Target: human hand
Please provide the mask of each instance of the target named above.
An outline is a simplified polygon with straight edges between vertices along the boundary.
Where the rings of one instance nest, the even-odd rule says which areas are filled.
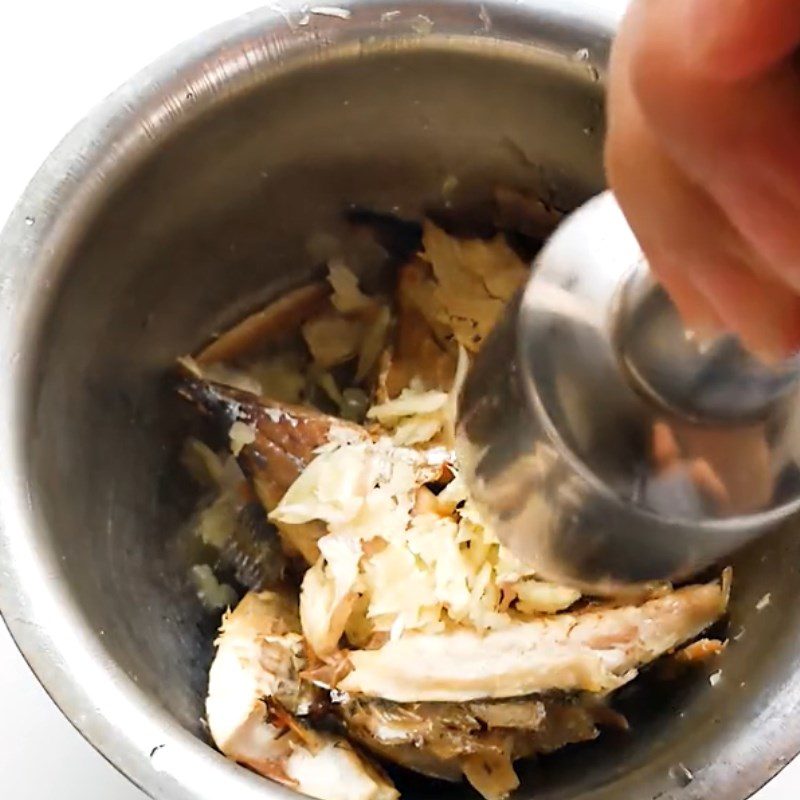
[[[689,328],[704,336],[732,329],[750,350],[771,361],[800,350],[800,58],[800,2],[796,0],[634,0],[624,21],[612,54],[606,163],[609,181],[657,277],[669,292]]]

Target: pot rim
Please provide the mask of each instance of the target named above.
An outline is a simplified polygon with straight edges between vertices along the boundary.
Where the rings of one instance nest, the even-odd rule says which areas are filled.
[[[416,0],[349,0],[336,4],[342,15],[312,14],[297,0],[280,7],[263,8],[217,26],[176,47],[121,86],[77,125],[46,159],[19,200],[0,236],[0,364],[6,377],[0,398],[0,491],[0,610],[20,651],[48,694],[87,741],[149,796],[163,800],[216,800],[224,790],[243,800],[297,797],[296,793],[237,767],[182,727],[139,688],[103,647],[103,632],[90,629],[60,573],[60,558],[50,549],[28,477],[24,435],[37,357],[32,343],[43,328],[58,280],[78,237],[116,186],[174,131],[268,75],[329,54],[338,57],[399,40],[402,47],[453,47],[460,41],[471,48],[509,49],[518,55],[532,46],[575,53],[587,48],[601,71],[623,4],[598,0],[487,0],[479,5],[465,0],[439,0],[425,4]],[[773,757],[765,761],[750,747],[731,781],[731,800],[743,800],[777,773],[800,749],[800,715],[789,708],[763,722],[770,730],[760,741],[775,744]],[[206,80],[212,64],[218,83]]]

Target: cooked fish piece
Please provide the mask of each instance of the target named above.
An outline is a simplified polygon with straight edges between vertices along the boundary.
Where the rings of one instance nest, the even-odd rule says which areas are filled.
[[[723,581],[685,587],[635,605],[590,607],[580,612],[543,616],[482,633],[463,628],[432,634],[410,632],[383,645],[380,649],[354,651],[348,656],[353,670],[339,682],[339,690],[401,702],[424,701],[468,701],[483,698],[503,698],[553,691],[607,693],[635,678],[638,668],[700,634],[727,610],[727,589]]]
[[[461,626],[433,633],[410,630],[376,650],[354,650],[350,657],[352,672],[343,679],[340,689],[397,701],[456,701],[517,696],[554,690],[608,692],[634,677],[636,668],[696,636],[724,612],[727,593],[718,582],[702,586],[688,587],[636,605],[617,607],[595,606],[576,614],[509,619],[508,623],[484,632]],[[266,508],[273,508],[291,486],[294,493],[303,494],[296,480],[322,447],[336,439],[370,444],[364,429],[303,408],[265,404],[246,392],[195,381],[189,394],[208,411],[222,417],[231,428],[236,422],[249,426],[251,441],[243,445],[238,457]],[[318,486],[307,469],[302,478],[316,487],[308,494],[312,504],[289,504],[277,518],[287,539],[310,559],[319,549],[316,543],[330,528],[319,520],[326,517],[319,505],[331,506],[341,517],[344,528],[349,517],[339,505],[347,500],[349,483],[357,477],[352,464],[332,471],[335,493],[323,504]],[[333,652],[346,619],[347,604],[355,601],[348,581],[340,581],[342,589],[320,577],[320,590],[315,594],[305,585],[302,605],[311,610],[313,598],[329,601],[329,613],[316,614],[326,631],[305,630],[310,614],[304,614],[304,631],[318,655],[327,656]],[[351,559],[344,529],[337,532],[348,565]],[[341,485],[342,470],[354,476]],[[339,447],[338,454],[357,456],[361,451],[351,453]],[[331,568],[332,553],[327,554],[325,570]],[[317,561],[315,569],[323,570],[322,562]],[[385,464],[382,454],[376,463]]]
[[[202,412],[216,420],[232,439],[238,434],[238,464],[250,481],[260,501],[268,512],[274,509],[288,489],[313,459],[318,448],[338,437],[348,440],[369,438],[366,431],[359,426],[321,413],[307,407],[267,401],[249,392],[186,375],[178,387],[179,394],[197,406]],[[277,523],[284,543],[292,553],[299,553],[310,565],[320,556],[316,541],[326,532],[325,526],[316,520],[301,524]]]
[[[296,289],[278,298],[262,309],[250,315],[207,345],[197,356],[198,363],[202,365],[231,361],[242,357],[267,344],[287,337],[298,330],[304,322],[322,309],[330,293],[330,286],[325,282],[320,281]]]
[[[465,759],[470,756],[506,757],[512,761],[522,757],[551,752],[570,743],[591,740],[598,735],[598,723],[613,722],[624,725],[624,720],[595,698],[588,696],[569,697],[553,694],[549,696],[515,698],[510,700],[463,703],[396,703],[381,699],[345,696],[346,700],[335,706],[344,721],[348,735],[368,749],[384,758],[430,776],[453,781],[460,780],[464,771]]]
[[[396,313],[397,319],[392,342],[383,353],[375,393],[378,404],[394,398],[416,378],[427,388],[447,390],[451,387],[456,368],[457,348],[447,338],[448,330],[438,322],[432,293],[435,285],[428,277],[429,267],[418,259],[414,259],[399,270],[396,291]]]
[[[274,528],[268,521],[264,510],[260,503],[254,501],[243,506],[238,512],[235,526],[230,534],[221,545],[218,557],[218,564],[225,569],[232,571],[237,581],[249,589],[262,590],[272,588],[284,580],[287,566],[279,538]]]
[[[505,755],[477,754],[465,757],[463,767],[465,776],[476,790],[487,800],[505,800],[519,785],[519,781],[509,757]]]
[[[207,714],[213,739],[224,754],[266,776],[325,800],[349,797],[382,800],[397,796],[384,777],[342,740],[332,734],[312,731],[294,714],[303,715],[325,700],[321,693],[299,677],[305,666],[305,650],[295,601],[279,593],[251,593],[225,618],[210,675]],[[603,713],[593,701],[554,696],[546,698],[524,698],[499,702],[399,704],[372,698],[346,698],[337,706],[349,736],[382,757],[434,777],[457,781],[464,774],[487,797],[502,797],[514,786],[505,784],[514,777],[512,760],[537,753],[549,752],[568,743],[595,738]],[[480,782],[485,773],[496,777],[491,790]],[[497,774],[505,776],[506,783],[496,783]],[[349,787],[343,795],[336,792],[342,785]]]
[[[359,714],[355,720],[345,718],[345,726],[348,737],[384,761],[393,763],[429,777],[455,783],[460,782],[464,777],[460,758],[454,756],[450,757],[440,756],[425,744],[417,744],[413,730],[403,725],[398,728],[371,720],[361,720]],[[370,705],[382,702],[376,699],[365,702],[364,716],[380,716],[373,713]],[[409,720],[408,725],[418,724]]]
[[[299,678],[299,674],[306,665],[304,641],[301,634],[296,602],[287,596],[275,592],[251,593],[224,618],[217,644],[217,652],[209,674],[209,689],[206,707],[210,731],[215,743],[225,755],[259,773],[321,800],[395,800],[399,795],[388,779],[343,738],[335,734],[310,730],[298,717],[310,712],[321,697],[319,690]]]
[[[249,592],[235,608],[224,616],[217,641],[217,652],[210,671],[207,710],[209,726],[213,739],[224,752],[232,747],[250,725],[246,722],[251,716],[256,728],[264,721],[265,712],[261,698],[272,697],[293,714],[307,714],[319,697],[319,690],[299,680],[299,674],[306,665],[304,645],[296,603],[289,596],[276,592]]]
[[[529,274],[529,268],[510,247],[502,235],[497,235],[490,240],[474,239],[461,239],[451,236],[427,220],[423,225],[423,250],[419,257],[430,263],[432,270],[431,287],[432,299],[438,308],[434,317],[444,320],[458,343],[471,352],[477,352],[500,316],[506,303],[525,282]]]
[[[246,475],[259,480],[259,495],[268,511],[274,507],[286,491],[315,456],[315,450],[329,441],[338,430],[353,436],[366,436],[362,428],[314,410],[307,406],[295,406],[263,399],[249,392],[199,378],[187,377],[179,384],[178,391],[181,396],[193,403],[204,413],[219,422],[220,426],[229,431],[238,422],[252,430],[252,441],[243,443],[237,458]]]
[[[382,771],[359,755],[345,738],[327,733],[315,733],[322,745],[316,751],[300,748],[293,751],[286,762],[285,770],[293,787],[304,794],[324,800],[396,800],[400,795]]]
[[[197,439],[190,438],[184,443],[182,462],[198,485],[213,493],[213,499],[202,506],[190,524],[195,539],[216,552],[216,565],[227,573],[233,573],[238,582],[249,589],[262,590],[275,587],[285,578],[287,562],[276,528],[267,519],[265,510],[255,497],[233,456],[229,454],[221,455]]]
[[[383,357],[376,393],[378,403],[395,397],[414,380],[427,388],[448,390],[454,381],[458,345],[472,353],[477,352],[489,330],[493,327],[505,304],[524,283],[530,273],[528,268],[500,234],[489,240],[455,238],[426,220],[423,226],[422,246],[415,257],[411,258],[399,269],[395,291],[396,325],[392,344]]]

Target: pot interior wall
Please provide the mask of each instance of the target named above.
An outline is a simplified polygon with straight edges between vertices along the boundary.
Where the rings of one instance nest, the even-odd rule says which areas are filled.
[[[215,111],[180,129],[118,189],[69,258],[40,347],[38,386],[30,432],[31,491],[47,522],[50,546],[62,560],[62,574],[111,657],[185,727],[203,737],[202,701],[215,621],[202,610],[187,582],[187,568],[173,544],[191,501],[175,462],[185,418],[169,390],[168,372],[174,356],[193,349],[230,320],[317,269],[325,255],[339,248],[366,267],[383,255],[345,226],[341,212],[351,204],[417,218],[426,207],[469,204],[488,196],[497,184],[533,190],[567,209],[601,188],[602,91],[581,66],[544,53],[519,59],[508,52],[398,49],[296,69],[216,106]],[[617,734],[526,768],[523,794],[541,798],[621,798],[688,797],[742,751],[742,733],[765,715],[788,714],[797,708],[795,693],[786,689],[800,648],[797,632],[798,538],[788,531],[749,551],[737,566],[731,630],[745,635],[731,643],[721,662],[723,680],[712,690],[705,673],[669,686],[648,678],[649,691],[630,690],[622,700],[635,724],[631,735]],[[434,793],[430,784],[412,778],[405,783],[423,797]],[[672,767],[682,762],[697,775],[688,787]],[[759,613],[754,603],[769,590],[772,604]]]

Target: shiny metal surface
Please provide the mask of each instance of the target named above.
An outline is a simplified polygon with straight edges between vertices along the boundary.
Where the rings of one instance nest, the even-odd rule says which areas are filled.
[[[672,304],[650,277],[639,246],[612,194],[606,191],[584,204],[561,224],[536,258],[531,279],[518,302],[481,352],[464,388],[458,441],[468,483],[501,540],[550,579],[575,583],[590,591],[615,593],[659,580],[681,580],[706,568],[793,514],[800,506],[800,403],[796,363],[768,367],[747,354],[732,337],[707,347],[688,337]]]
[[[344,234],[341,205],[356,202],[411,215],[442,200],[442,182],[451,173],[462,178],[458,203],[480,198],[497,181],[542,192],[567,209],[601,190],[602,85],[598,83],[614,21],[602,4],[579,0],[533,0],[525,4],[413,3],[346,4],[350,18],[303,12],[298,4],[257,11],[182,46],[121,88],[73,131],[37,174],[0,237],[0,471],[0,607],[20,647],[57,703],[92,744],[158,800],[289,798],[293,795],[227,762],[207,745],[201,715],[214,621],[203,613],[185,580],[185,568],[171,546],[175,526],[190,502],[177,483],[175,457],[183,427],[164,377],[173,357],[315,267],[322,244]],[[790,530],[739,559],[731,632],[746,631],[722,657],[723,680],[713,691],[704,677],[628,698],[635,735],[606,739],[525,768],[520,796],[554,800],[646,800],[743,799],[800,750],[800,702],[798,608],[800,541]],[[465,789],[405,781],[408,798],[464,796]],[[680,762],[694,773],[691,784],[678,779]],[[772,604],[758,612],[754,605],[769,590]],[[345,242],[354,252],[365,252],[360,242]]]
[[[673,303],[651,274],[645,260],[640,260],[621,280],[610,324],[614,339],[612,343],[625,378],[632,388],[669,414],[699,423],[739,425],[751,421],[767,419],[776,412],[778,404],[797,394],[800,373],[798,357],[776,364],[767,364],[746,351],[736,336],[728,334],[705,340],[687,331]],[[602,224],[605,215],[601,213],[595,224]]]

